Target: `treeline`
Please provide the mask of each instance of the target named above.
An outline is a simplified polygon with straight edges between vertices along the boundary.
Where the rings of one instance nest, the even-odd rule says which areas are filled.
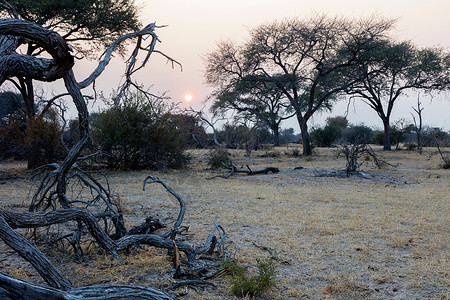
[[[327,118],[326,123],[323,127],[313,128],[311,132],[311,139],[314,146],[321,147],[332,147],[339,143],[349,143],[353,144],[364,143],[369,144],[384,145],[385,139],[385,132],[381,130],[375,130],[363,124],[358,125],[350,124],[346,118],[341,116]],[[390,139],[391,146],[394,146],[396,150],[400,149],[400,143],[405,143],[408,149],[412,150],[417,148],[417,132],[418,128],[414,125],[404,120],[399,120],[390,126]],[[421,130],[421,145],[424,147],[435,147],[437,143],[444,146],[450,145],[450,134],[439,128],[431,127],[426,127]]]

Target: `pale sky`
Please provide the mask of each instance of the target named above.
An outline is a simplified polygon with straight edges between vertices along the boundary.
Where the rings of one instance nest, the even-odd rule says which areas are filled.
[[[395,34],[399,40],[411,40],[420,47],[441,46],[450,52],[450,0],[444,0],[380,0],[376,1],[338,0],[316,0],[312,1],[292,0],[221,0],[175,0],[155,1],[135,0],[142,8],[141,19],[144,25],[154,21],[158,25],[168,25],[168,27],[158,29],[157,33],[162,43],[158,44],[157,48],[178,61],[183,65],[183,72],[178,68],[172,69],[165,59],[157,55],[153,56],[147,68],[138,76],[138,81],[151,88],[154,93],[165,92],[176,102],[183,101],[185,93],[192,94],[192,106],[196,109],[200,109],[211,90],[204,84],[202,55],[214,50],[218,42],[229,39],[238,43],[243,42],[248,36],[248,29],[264,23],[289,17],[306,18],[315,12],[325,13],[331,17],[340,16],[359,18],[374,15],[398,18]],[[435,96],[433,100],[422,97],[425,108],[423,112],[424,122],[428,125],[440,127],[450,131],[450,94]],[[367,125],[381,128],[382,124],[375,112],[364,105],[356,105],[351,108],[348,117],[351,123],[358,124],[363,122]],[[116,60],[97,83],[97,89],[102,90],[107,94],[116,87],[123,71],[123,62]],[[410,97],[399,100],[394,110],[391,122],[403,117],[411,119],[412,106],[416,104],[417,93]],[[322,125],[326,116],[343,115],[348,103],[342,102],[336,105],[332,114],[317,115],[309,125]],[[82,79],[85,70],[90,69],[90,65],[85,62],[78,62],[75,71],[78,79]],[[298,131],[297,122],[293,119],[282,127],[293,127]]]

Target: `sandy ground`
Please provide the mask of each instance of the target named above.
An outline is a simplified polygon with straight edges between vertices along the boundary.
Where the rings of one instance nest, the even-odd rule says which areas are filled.
[[[184,222],[190,229],[187,241],[199,245],[207,236],[217,218],[227,232],[227,250],[252,272],[256,266],[256,258],[268,258],[270,253],[256,246],[267,247],[277,253],[278,286],[261,298],[270,299],[450,299],[450,170],[441,169],[442,162],[435,149],[425,149],[424,155],[406,151],[376,152],[381,158],[397,167],[385,166],[379,169],[370,161],[365,161],[362,168],[366,176],[336,177],[323,176],[324,172],[342,170],[345,166],[344,158],[336,158],[335,149],[317,149],[312,157],[294,156],[294,146],[252,152],[252,157],[244,157],[242,151],[232,151],[232,158],[235,164],[260,169],[271,166],[280,168],[280,173],[254,176],[234,175],[227,179],[218,178],[208,181],[211,176],[227,172],[207,170],[208,150],[195,150],[193,165],[186,169],[167,172],[108,172],[110,183],[124,211],[128,226],[140,224],[148,215],[158,216],[168,226],[177,217],[178,203],[161,186],[153,185],[142,191],[143,179],[150,174],[158,176],[183,197],[188,207]],[[68,278],[77,286],[103,283],[128,283],[153,286],[161,289],[169,285],[171,262],[165,251],[146,248],[124,255],[127,264],[118,264],[105,255],[94,245],[86,246],[84,261],[80,263],[74,262],[70,248],[43,249]],[[0,166],[0,204],[2,208],[18,211],[27,210],[30,179],[24,163],[8,162]],[[43,283],[31,267],[0,242],[0,270],[28,280]],[[179,289],[171,294],[182,299],[234,299],[229,290],[229,281],[225,278],[214,279],[217,288]]]

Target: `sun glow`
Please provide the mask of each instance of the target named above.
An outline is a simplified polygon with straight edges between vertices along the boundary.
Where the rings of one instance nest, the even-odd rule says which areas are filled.
[[[190,102],[192,99],[193,98],[191,94],[185,94],[184,99],[186,100],[184,101]]]

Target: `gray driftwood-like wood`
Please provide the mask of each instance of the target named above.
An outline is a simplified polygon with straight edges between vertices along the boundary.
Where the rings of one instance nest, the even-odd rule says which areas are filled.
[[[162,235],[152,234],[126,234],[125,228],[116,229],[117,236],[113,239],[99,226],[99,218],[109,217],[116,226],[121,218],[109,199],[108,191],[86,173],[79,168],[76,163],[83,148],[89,139],[88,108],[80,89],[90,86],[105,69],[112,57],[112,52],[126,40],[133,39],[136,44],[133,52],[127,61],[125,84],[120,89],[115,102],[120,101],[120,96],[127,92],[130,86],[140,87],[132,82],[131,77],[135,72],[144,67],[153,52],[161,54],[173,63],[178,63],[154,48],[158,38],[154,31],[156,24],[150,24],[140,31],[122,36],[108,47],[97,67],[84,81],[78,83],[72,70],[74,62],[70,47],[60,35],[41,26],[22,20],[9,18],[0,20],[0,85],[14,77],[24,77],[47,82],[63,79],[67,91],[76,107],[78,115],[80,137],[62,162],[45,166],[41,169],[47,173],[32,201],[31,212],[21,213],[7,211],[0,209],[0,238],[33,266],[50,287],[45,287],[15,279],[5,274],[0,274],[0,297],[7,299],[171,299],[165,293],[146,287],[123,285],[109,285],[78,288],[74,289],[71,284],[34,244],[13,229],[20,228],[37,228],[74,221],[79,225],[70,243],[78,244],[85,226],[98,245],[120,261],[118,251],[141,244],[172,250],[174,246],[187,257],[187,266],[198,269],[206,267],[196,257],[201,254],[210,254],[217,244],[220,258],[225,256],[224,240],[226,236],[225,231],[217,222],[202,247],[191,246],[186,242],[176,240],[176,236],[187,228],[181,226],[186,208],[184,200],[161,180],[150,175],[145,182],[150,183],[156,182],[162,184],[179,202],[180,210],[177,220],[171,229]],[[70,178],[77,178],[95,194],[91,203],[99,199],[103,200],[106,211],[95,215],[85,208],[75,207],[74,202],[67,197],[68,182]],[[42,50],[42,58],[23,54],[18,49],[23,42],[33,44]],[[142,62],[138,65],[137,58],[142,52],[146,55]],[[5,7],[6,1],[0,0],[0,6]],[[142,45],[144,40],[151,41],[147,46]],[[8,6],[9,11],[13,13],[13,8]],[[219,240],[215,235],[217,231],[219,235]]]
[[[222,178],[227,179],[234,174],[238,173],[242,173],[250,176],[255,175],[265,175],[279,173],[279,169],[275,167],[269,167],[259,170],[253,170],[247,165],[246,164],[247,170],[243,169],[238,169],[236,166],[232,165],[228,167],[229,171],[227,175],[216,175],[206,179]]]
[[[51,286],[60,289],[67,289],[72,287],[71,283],[61,274],[38,248],[26,238],[12,229],[2,216],[0,216],[0,238],[9,246],[32,265],[46,282]]]
[[[159,290],[147,287],[130,285],[102,285],[77,288],[72,288],[64,291],[59,289],[54,288],[31,283],[15,278],[7,274],[0,272],[0,299],[7,300],[46,300],[50,299],[55,300],[113,300],[125,299],[138,300],[142,299],[166,300],[172,299],[169,295]]]
[[[74,59],[70,52],[70,48],[60,35],[50,30],[36,24],[23,20],[10,18],[6,19],[0,19],[0,35],[12,37],[17,37],[32,41],[47,51],[52,57],[52,59],[29,56],[16,53],[12,46],[7,54],[4,50],[0,58],[0,84],[7,78],[19,76],[30,77],[36,80],[49,82],[64,77],[67,72],[72,69],[74,63]],[[11,45],[18,45],[17,41],[11,40]]]

